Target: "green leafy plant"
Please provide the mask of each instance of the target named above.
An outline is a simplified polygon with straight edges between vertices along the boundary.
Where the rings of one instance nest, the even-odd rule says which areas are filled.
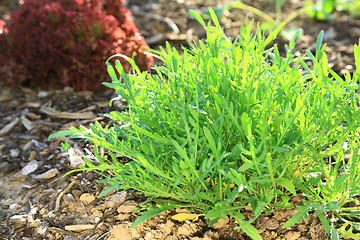
[[[103,83],[109,87],[114,88],[119,98],[127,101],[127,111],[107,114],[115,123],[104,127],[97,123],[52,134],[49,139],[65,135],[90,141],[94,144],[94,158],[85,159],[87,166],[74,171],[97,171],[106,177],[101,182],[112,185],[100,195],[102,196],[111,190],[136,190],[150,198],[142,205],[143,214],[134,222],[134,226],[164,211],[180,207],[187,207],[190,211],[204,213],[210,225],[227,216],[237,219],[240,228],[253,239],[261,239],[260,233],[250,224],[266,209],[288,208],[292,197],[300,193],[305,195],[303,206],[298,206],[299,212],[289,219],[284,227],[296,224],[311,211],[315,211],[330,236],[357,234],[340,225],[344,223],[357,229],[359,201],[358,197],[360,182],[359,139],[360,127],[359,70],[343,79],[329,68],[322,44],[323,32],[318,37],[315,55],[308,50],[305,57],[294,57],[294,37],[286,48],[286,56],[281,56],[276,45],[269,49],[265,47],[274,39],[281,29],[282,25],[265,37],[261,30],[251,34],[252,23],[241,27],[239,36],[234,42],[225,36],[214,11],[208,9],[214,25],[208,24],[194,10],[189,13],[206,28],[207,38],[193,44],[190,49],[184,48],[183,56],[168,44],[158,51],[152,50],[154,56],[163,61],[164,65],[154,67],[156,74],[141,71],[131,58],[118,54],[108,59],[107,66],[113,83]],[[118,59],[113,67],[108,61],[116,57],[124,57],[134,69],[127,75]],[[360,66],[360,48],[355,45],[355,57],[357,70]],[[250,205],[254,216],[246,219],[243,211]],[[100,156],[99,147],[107,150]],[[118,158],[125,158],[129,160],[120,162]],[[312,61],[312,67],[307,66]]]
[[[261,24],[261,28],[267,30],[274,31],[278,26],[285,25],[292,21],[296,18],[301,14],[307,11],[305,7],[297,10],[288,15],[286,18],[283,18],[282,13],[282,8],[284,1],[282,0],[267,0],[274,2],[275,6],[276,13],[276,17],[274,18],[269,15],[263,11],[250,5],[246,4],[241,1],[232,1],[228,3],[218,7],[213,8],[215,14],[218,19],[227,11],[234,8],[241,9],[246,11],[251,12],[258,16],[263,20]],[[280,33],[282,35],[289,40],[293,38],[294,36],[298,37],[303,33],[302,29],[298,27],[294,27],[286,30],[282,29]],[[211,19],[209,11],[206,9],[202,12],[202,16],[207,19]]]
[[[310,2],[306,2],[306,5],[307,13],[311,18],[315,18],[321,20],[330,20],[332,19],[331,15],[335,9],[337,4],[336,2],[338,1],[334,0],[319,0],[315,2],[317,3]]]
[[[307,2],[305,6],[306,6],[306,11],[309,16],[320,20],[325,20],[327,21],[332,20],[332,13],[336,10],[345,11],[349,12],[352,17],[356,17],[360,16],[360,1],[356,0],[317,0],[316,3],[311,2]]]

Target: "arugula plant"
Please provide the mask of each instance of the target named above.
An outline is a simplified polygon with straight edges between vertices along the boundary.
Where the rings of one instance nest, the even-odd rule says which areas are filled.
[[[344,227],[344,223],[358,229],[355,219],[359,219],[359,190],[360,183],[359,138],[360,128],[359,71],[342,79],[332,70],[328,68],[326,54],[322,45],[323,32],[319,35],[315,54],[308,51],[305,57],[296,57],[294,53],[294,38],[286,48],[286,56],[281,56],[276,45],[268,49],[267,45],[275,38],[283,25],[265,37],[262,31],[251,33],[252,23],[241,27],[239,36],[234,42],[225,36],[214,11],[209,9],[213,24],[207,23],[194,11],[189,12],[206,30],[207,38],[184,50],[183,56],[168,43],[158,51],[152,50],[153,55],[161,60],[165,65],[154,67],[156,74],[141,72],[132,59],[122,55],[113,56],[106,62],[112,82],[103,84],[116,90],[119,99],[124,99],[128,103],[126,111],[106,114],[116,123],[103,127],[98,123],[53,134],[50,138],[66,135],[87,140],[94,144],[94,158],[85,159],[87,166],[77,170],[97,171],[107,178],[101,182],[112,185],[101,196],[112,190],[136,190],[150,198],[142,205],[144,213],[134,222],[134,226],[169,209],[184,207],[195,213],[204,213],[210,225],[227,216],[236,219],[240,228],[253,239],[261,239],[260,233],[250,224],[265,210],[291,208],[291,197],[304,193],[304,206],[297,206],[300,211],[287,221],[284,227],[290,226],[298,222],[310,212],[315,211],[330,236],[357,234]],[[127,75],[117,59],[113,67],[108,61],[119,56],[128,60],[134,69]],[[360,48],[355,45],[355,59],[358,70],[360,66]],[[248,219],[242,214],[250,205],[254,216]],[[106,148],[105,154],[99,154],[99,148]],[[312,61],[312,67],[307,66]]]
[[[274,2],[276,14],[275,18],[271,17],[270,15],[259,9],[250,5],[246,4],[241,1],[232,1],[223,5],[213,8],[214,12],[219,19],[225,12],[234,8],[240,9],[245,11],[250,12],[256,15],[262,19],[261,25],[261,29],[273,31],[278,27],[282,25],[286,25],[295,19],[300,15],[308,11],[305,7],[298,9],[287,16],[287,17],[283,18],[282,12],[282,8],[285,0],[268,0],[266,1]],[[291,40],[294,36],[299,37],[303,34],[303,29],[299,27],[294,27],[286,30],[281,28],[280,34],[289,40]],[[202,10],[202,16],[206,19],[211,19],[210,13],[208,9]]]

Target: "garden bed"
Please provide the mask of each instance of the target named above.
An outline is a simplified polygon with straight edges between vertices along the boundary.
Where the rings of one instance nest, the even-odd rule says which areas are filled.
[[[245,233],[233,230],[237,225],[233,219],[220,220],[214,227],[208,227],[201,213],[192,219],[180,221],[170,218],[177,213],[187,212],[183,209],[168,210],[133,229],[128,228],[141,213],[133,212],[146,198],[135,192],[110,192],[106,197],[99,199],[97,197],[105,186],[96,182],[98,176],[91,172],[74,173],[64,178],[60,178],[78,163],[82,163],[83,156],[91,152],[92,146],[82,141],[63,138],[47,141],[49,135],[70,126],[86,125],[97,120],[104,126],[111,121],[102,115],[112,110],[122,110],[124,107],[120,101],[109,108],[108,101],[114,96],[111,90],[97,94],[89,92],[74,92],[71,88],[47,90],[22,88],[14,89],[1,87],[0,94],[0,234],[2,239],[192,239],[250,239]],[[128,7],[133,13],[136,24],[152,48],[156,48],[168,41],[179,49],[181,45],[187,45],[186,39],[195,40],[203,38],[205,33],[200,24],[190,17],[188,10],[192,9],[199,10],[220,2],[188,0],[179,1],[163,0],[135,0],[128,3]],[[325,30],[324,41],[327,45],[325,51],[328,55],[330,68],[341,75],[354,71],[353,45],[358,42],[360,34],[360,20],[350,18],[348,14],[336,12],[333,20],[328,22],[315,20],[301,14],[290,26],[301,26],[304,31],[304,36],[296,42],[296,48],[303,53],[308,49],[314,51],[316,46],[316,37],[321,30]],[[296,225],[283,229],[282,225],[298,210],[296,208],[262,213],[253,225],[258,229],[263,239],[329,239],[318,218],[313,214]],[[225,28],[225,33],[235,39],[239,31],[239,26],[244,23],[246,12],[233,9],[220,22]],[[260,1],[244,1],[274,15],[275,9],[272,3]],[[291,0],[287,2],[283,8],[285,16],[301,6],[302,1]],[[290,201],[294,206],[301,204],[301,194]],[[281,50],[286,41],[279,37],[276,42]],[[247,217],[251,217],[251,211],[245,209],[243,214]],[[72,148],[64,144],[67,140]]]

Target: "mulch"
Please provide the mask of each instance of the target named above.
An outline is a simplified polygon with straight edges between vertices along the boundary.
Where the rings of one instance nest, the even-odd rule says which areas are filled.
[[[229,219],[224,219],[212,227],[208,227],[202,214],[193,220],[178,221],[171,218],[174,214],[187,211],[180,209],[165,212],[133,229],[128,228],[141,213],[133,212],[145,198],[136,192],[111,192],[103,198],[97,198],[105,186],[97,182],[99,178],[95,172],[78,172],[62,177],[65,173],[83,164],[83,158],[91,155],[93,146],[83,141],[63,137],[49,142],[48,135],[71,126],[87,126],[97,120],[103,127],[111,122],[103,115],[113,110],[122,111],[124,107],[119,100],[110,108],[107,102],[115,96],[112,90],[96,94],[89,92],[75,92],[71,88],[57,89],[44,89],[24,88],[12,89],[1,86],[0,95],[0,239],[189,239],[250,239],[241,231],[235,231],[236,221]],[[135,22],[152,48],[157,48],[167,41],[179,49],[181,45],[187,46],[186,38],[195,41],[202,38],[206,35],[197,22],[188,15],[188,10],[193,9],[198,10],[230,1],[176,0],[131,0],[127,5],[133,13]],[[321,22],[301,16],[289,25],[303,26],[304,36],[297,41],[297,49],[303,53],[308,49],[314,50],[317,35],[321,30],[325,31],[326,50],[330,66],[341,75],[354,71],[353,45],[359,41],[360,31],[360,20],[351,18],[343,13],[335,13],[333,22]],[[282,225],[298,210],[297,209],[275,210],[261,215],[254,224],[264,239],[329,239],[317,217],[312,214],[295,226],[284,229]],[[233,38],[237,37],[239,25],[243,23],[246,16],[245,12],[234,9],[227,13],[221,21],[226,33]],[[273,14],[275,9],[269,1],[243,1]],[[284,8],[286,14],[301,6],[303,1],[293,0],[287,2]],[[290,200],[292,204],[301,204],[301,195]],[[7,9],[11,1],[2,1],[0,10]],[[67,141],[71,147],[65,151],[60,144]],[[287,42],[279,37],[276,43],[282,46]],[[251,211],[245,211],[244,216],[251,217]]]

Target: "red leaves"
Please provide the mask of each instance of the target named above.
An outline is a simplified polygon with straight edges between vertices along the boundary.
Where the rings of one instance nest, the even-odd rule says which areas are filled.
[[[104,61],[113,54],[121,53],[130,57],[134,56],[136,62],[141,70],[149,70],[153,60],[152,56],[146,55],[147,51],[143,47],[148,47],[143,37],[138,31],[131,17],[131,12],[123,6],[123,0],[92,0],[88,1],[78,0],[74,1],[62,0],[27,0],[18,9],[10,14],[10,20],[0,21],[0,73],[1,77],[0,83],[12,86],[31,85],[46,87],[56,86],[60,84],[73,87],[77,90],[89,90],[96,91],[104,88],[101,83],[109,80]],[[125,69],[130,69],[130,65],[122,59],[118,59],[123,63]]]

